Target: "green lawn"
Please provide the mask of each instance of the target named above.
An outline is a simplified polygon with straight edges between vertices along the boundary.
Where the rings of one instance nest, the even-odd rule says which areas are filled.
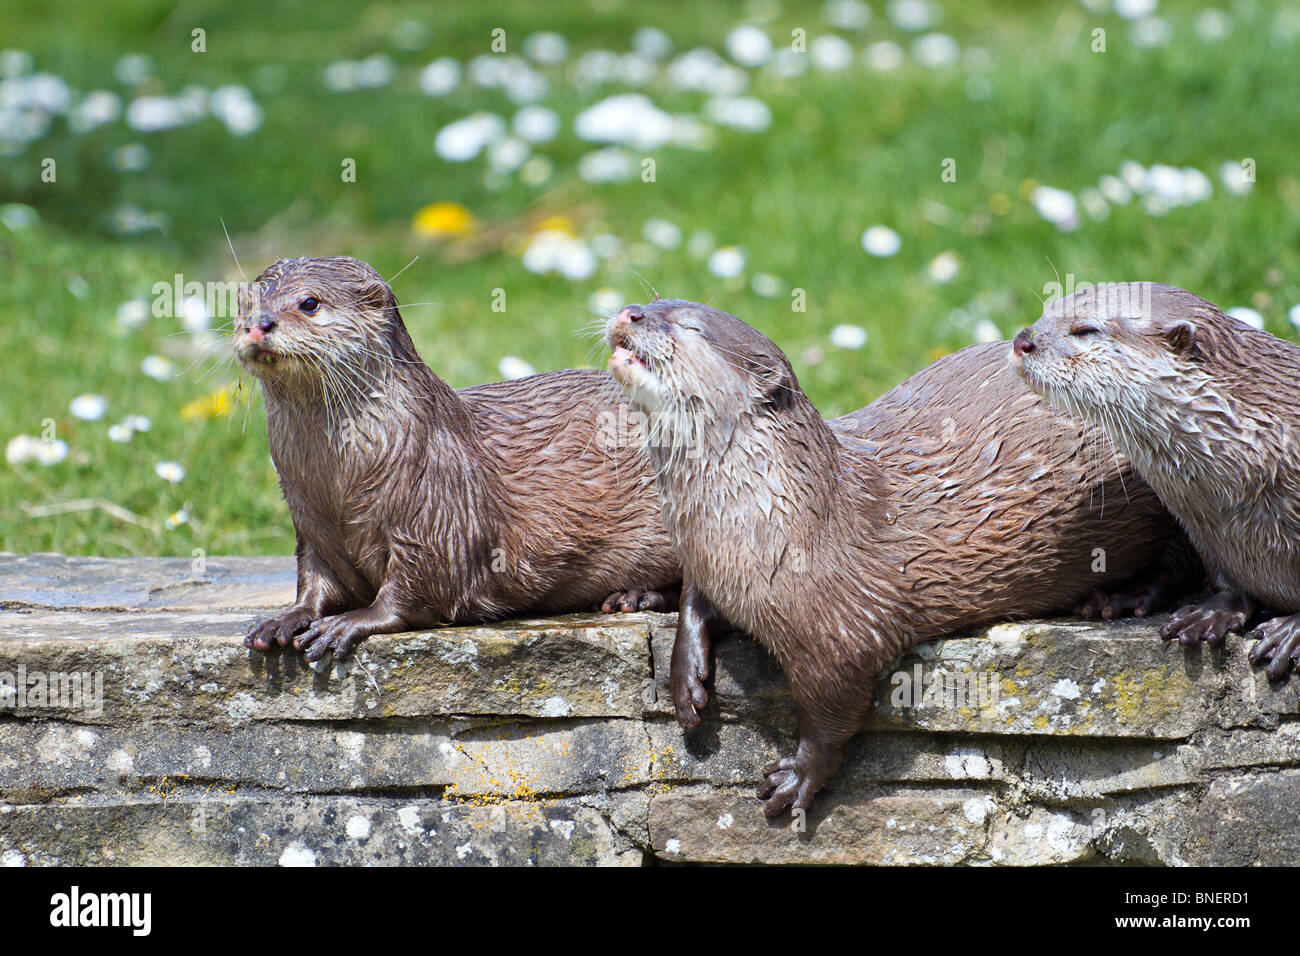
[[[360,7],[275,0],[201,6],[160,2],[17,4],[8,0],[4,41],[79,93],[100,89],[135,97],[113,74],[124,53],[148,55],[155,75],[138,92],[174,95],[187,85],[248,87],[264,115],[259,129],[241,138],[213,118],[155,133],[132,129],[122,118],[78,135],[63,120],[1,163],[0,317],[7,335],[0,389],[0,443],[51,429],[69,452],[58,464],[0,462],[0,550],[91,554],[290,553],[293,533],[266,449],[265,422],[255,385],[245,379],[230,415],[181,415],[190,403],[240,382],[230,364],[202,355],[174,317],[122,329],[116,314],[125,300],[151,300],[154,282],[238,279],[221,219],[250,278],[277,256],[354,254],[390,276],[419,256],[393,285],[406,309],[405,318],[428,363],[456,387],[497,378],[501,358],[515,355],[540,370],[603,362],[603,353],[575,331],[593,322],[597,289],[620,301],[645,301],[647,281],[662,295],[707,300],[761,328],[790,354],[803,385],[828,417],[861,406],[941,354],[971,343],[983,321],[1007,337],[1037,317],[1045,285],[1071,273],[1078,280],[1155,279],[1187,287],[1226,307],[1253,307],[1276,335],[1295,335],[1287,311],[1300,300],[1300,173],[1296,170],[1300,8],[1262,1],[1228,6],[1229,33],[1215,40],[1201,5],[1162,1],[1159,25],[1137,28],[1115,13],[1093,13],[1077,2],[944,2],[938,24],[913,34],[890,23],[885,0],[870,0],[871,22],[859,31],[829,27],[821,3],[517,2]],[[638,91],[670,114],[702,116],[709,93],[674,88],[661,65],[646,86],[575,87],[569,69],[588,50],[627,51],[636,28],[657,25],[673,39],[673,56],[703,45],[726,55],[727,33],[747,20],[787,47],[793,30],[843,36],[856,56],[850,68],[783,77],[752,68],[744,95],[768,104],[773,122],[761,133],[716,126],[710,149],[628,147],[635,160],[654,158],[657,180],[591,184],[577,175],[579,158],[606,145],[579,140],[573,118],[606,96]],[[504,28],[509,56],[536,30],[559,32],[570,44],[565,66],[537,67],[549,84],[541,103],[560,115],[560,135],[530,148],[554,168],[544,183],[507,173],[489,184],[486,158],[447,163],[432,146],[440,128],[478,109],[510,119],[519,108],[501,91],[467,82],[441,99],[420,92],[420,70],[439,56],[465,63],[488,51],[492,29]],[[1080,195],[1128,163],[1198,168],[1214,185],[1208,199],[1153,215],[1140,197],[1063,232],[1030,202],[1037,183]],[[586,280],[532,274],[521,261],[534,222],[544,215],[564,216],[582,242],[612,234],[622,247]],[[440,200],[464,205],[480,225],[470,240],[439,243],[412,232],[416,210]],[[333,93],[322,79],[333,61],[387,55],[397,72],[384,88]],[[744,251],[742,274],[719,279],[686,246],[697,231]],[[963,54],[952,66],[921,66],[912,44],[934,29],[956,40]],[[902,238],[898,254],[878,259],[862,250],[862,231],[880,223]],[[121,235],[113,222],[124,205],[161,217],[165,228]],[[900,68],[883,73],[864,62],[863,50],[888,40],[905,51]],[[1224,188],[1220,167],[1252,159],[1258,182],[1241,195]],[[648,219],[666,219],[685,235],[675,250],[641,240]],[[99,509],[50,514],[51,505],[101,498],[136,517],[131,521]],[[840,323],[861,326],[869,339],[858,351],[834,347],[829,334]],[[114,151],[137,142],[149,150],[146,169],[119,172]],[[118,444],[108,429],[131,414],[149,417],[152,428]],[[78,419],[69,403],[86,392],[108,400],[101,419]],[[178,376],[163,383],[140,371],[149,355],[169,356]],[[960,266],[949,282],[935,281],[928,265],[946,251]],[[751,281],[758,272],[777,277],[775,296],[758,295]],[[154,471],[159,461],[181,464],[185,478],[168,483]],[[1136,45],[1134,30],[1170,34],[1161,46]],[[807,311],[792,312],[789,288],[806,290]],[[1106,29],[1107,52],[1092,52],[1092,29]],[[193,28],[206,30],[206,53],[191,52]],[[56,160],[56,182],[40,180],[45,157]],[[491,311],[493,289],[506,290],[506,312]],[[356,160],[356,182],[342,182],[341,162]],[[956,182],[940,178],[945,158],[956,160]],[[169,530],[164,522],[183,508],[188,520]]]

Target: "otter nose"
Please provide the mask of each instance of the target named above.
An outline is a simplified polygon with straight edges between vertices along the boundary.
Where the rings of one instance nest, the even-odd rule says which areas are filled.
[[[1013,341],[1013,352],[1017,357],[1021,357],[1030,352],[1034,351],[1036,347],[1032,340],[1030,328],[1026,328],[1021,330],[1016,336]]]
[[[277,326],[277,320],[268,313],[262,313],[252,319],[252,324],[244,327],[249,338],[255,342],[262,340],[270,332]]]
[[[644,313],[639,307],[633,306],[627,306],[618,314],[617,321],[621,323],[633,323],[640,322],[644,317]]]

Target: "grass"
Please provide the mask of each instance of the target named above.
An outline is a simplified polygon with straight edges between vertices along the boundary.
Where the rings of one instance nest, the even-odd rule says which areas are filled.
[[[223,217],[249,276],[283,254],[355,254],[389,275],[421,256],[394,284],[400,301],[439,304],[407,308],[405,318],[428,363],[456,387],[497,378],[500,357],[516,354],[540,370],[600,363],[604,356],[574,331],[592,322],[591,293],[612,286],[625,301],[645,301],[641,275],[663,295],[710,301],[761,328],[790,354],[804,387],[828,417],[861,406],[943,353],[971,344],[973,318],[988,317],[1007,338],[1038,315],[1044,285],[1068,274],[1091,281],[1149,278],[1187,287],[1223,306],[1256,307],[1274,334],[1293,335],[1286,309],[1300,301],[1300,186],[1294,164],[1294,78],[1300,70],[1300,39],[1276,27],[1277,6],[1263,2],[1235,11],[1231,36],[1213,44],[1195,31],[1198,4],[1161,3],[1173,40],[1157,49],[1134,46],[1126,21],[1070,3],[945,2],[941,30],[988,61],[928,70],[911,58],[894,74],[863,67],[784,79],[754,71],[748,92],[769,104],[774,123],[762,134],[720,129],[712,150],[656,149],[657,181],[591,186],[575,176],[577,158],[594,147],[572,135],[573,116],[620,86],[577,92],[554,70],[546,103],[563,117],[563,133],[535,151],[554,160],[556,175],[543,186],[486,187],[483,161],[447,164],[431,148],[437,130],[474,109],[515,112],[500,91],[463,86],[445,100],[419,93],[418,70],[435,57],[485,54],[491,29],[504,26],[511,44],[541,28],[567,36],[571,61],[590,48],[626,49],[634,28],[655,24],[672,36],[677,52],[703,44],[719,50],[741,7],[685,2],[498,2],[435,8],[286,2],[225,4],[211,9],[137,0],[92,8],[61,2],[6,10],[9,41],[77,90],[118,89],[112,67],[128,51],[152,57],[163,93],[190,83],[248,85],[266,114],[256,134],[236,139],[216,120],[149,135],[118,122],[77,137],[59,122],[22,155],[0,161],[1,201],[30,204],[41,216],[30,229],[0,229],[0,320],[9,333],[0,388],[0,440],[40,432],[48,419],[71,452],[59,465],[0,463],[0,550],[91,554],[290,553],[293,531],[268,457],[261,400],[246,381],[234,415],[192,422],[179,415],[186,404],[238,379],[230,368],[208,359],[168,384],[140,374],[147,354],[171,354],[180,369],[195,358],[175,319],[152,319],[135,331],[120,331],[113,316],[123,300],[150,297],[155,281],[237,278],[219,221]],[[1210,200],[1153,217],[1134,202],[1066,234],[1040,217],[1027,197],[1037,182],[1079,193],[1128,161],[1198,167],[1216,182]],[[528,273],[519,260],[523,212],[538,208],[569,215],[583,236],[612,232],[634,250],[582,283]],[[655,216],[745,250],[745,276],[718,280],[684,248],[662,252],[639,242],[643,222]],[[413,212],[438,199],[460,202],[503,240],[478,247],[432,245],[410,231]],[[381,52],[397,61],[398,80],[383,90],[329,93],[320,79],[329,62]],[[788,3],[762,26],[777,43],[801,26],[812,37],[827,31],[818,3]],[[91,510],[32,518],[30,507],[101,497],[141,517],[143,526]],[[111,214],[125,203],[168,217],[165,233],[115,234]],[[761,271],[807,291],[807,312],[753,292],[747,279]],[[642,91],[669,113],[700,113],[705,95],[671,90],[661,76]],[[873,0],[873,22],[861,33],[840,32],[858,50],[881,39],[912,45]],[[1259,181],[1247,195],[1231,195],[1218,180],[1220,164],[1253,158]],[[859,236],[877,222],[900,233],[902,251],[882,260],[864,254]],[[408,17],[431,24],[432,42],[415,52],[396,49],[387,37]],[[108,161],[113,149],[137,141],[150,148],[144,173],[118,173]],[[130,413],[149,416],[154,428],[124,445],[108,440],[107,427]],[[105,419],[86,423],[69,414],[69,401],[87,391],[109,399]],[[857,352],[832,348],[827,335],[841,322],[865,327],[870,340]],[[926,264],[946,249],[958,255],[961,271],[947,284],[930,279]],[[159,479],[154,464],[179,461],[188,474],[178,485]],[[190,52],[190,30],[206,29],[208,53]],[[40,159],[57,160],[57,182],[40,182]],[[1107,53],[1090,51],[1092,28],[1107,29]],[[156,527],[184,507],[191,520],[171,531]],[[357,160],[357,182],[340,181],[343,158]],[[940,179],[943,159],[956,159],[957,182]],[[496,288],[507,290],[506,312],[489,308]]]

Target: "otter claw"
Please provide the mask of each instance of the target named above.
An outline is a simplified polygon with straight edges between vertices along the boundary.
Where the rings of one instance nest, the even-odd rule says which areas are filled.
[[[1245,626],[1248,616],[1245,610],[1224,601],[1212,600],[1203,605],[1189,605],[1175,611],[1168,622],[1160,628],[1161,637],[1168,640],[1176,637],[1182,646],[1190,647],[1203,642],[1213,647],[1223,644],[1228,633],[1239,631]]]
[[[610,594],[600,606],[599,610],[604,613],[628,613],[640,611],[668,611],[675,610],[675,602],[671,601],[671,593],[645,589],[631,589]]]
[[[1276,681],[1284,679],[1294,666],[1300,670],[1300,613],[1287,616],[1279,617],[1263,622],[1256,630],[1259,640],[1249,653],[1249,659],[1252,664],[1267,662],[1266,674],[1270,680]]]
[[[759,786],[756,796],[764,802],[763,811],[768,818],[777,817],[787,809],[806,810],[811,804],[813,798],[820,788],[821,782],[814,779],[806,770],[799,768],[797,757],[784,757],[764,768],[765,782]]]
[[[313,663],[321,660],[328,653],[332,652],[335,662],[342,662],[348,658],[357,644],[364,638],[350,622],[343,619],[345,614],[316,620],[309,628],[294,639],[294,647],[303,652],[305,660]]]
[[[281,614],[256,622],[244,639],[244,647],[266,651],[273,643],[282,647],[287,646],[294,636],[308,628],[314,618],[314,614],[310,611],[298,608],[292,608]]]
[[[695,674],[689,674],[684,677],[680,685],[673,687],[674,706],[679,725],[684,729],[694,729],[701,724],[701,714],[708,701],[708,693],[700,677]]]
[[[680,640],[673,654],[670,676],[670,687],[672,699],[679,726],[688,730],[698,727],[701,722],[701,715],[710,698],[704,682],[708,679],[710,670],[709,649],[707,645],[687,649]]]
[[[1141,618],[1149,615],[1159,608],[1165,600],[1165,588],[1154,583],[1112,592],[1097,590],[1086,600],[1075,608],[1075,615],[1088,620],[1097,619],[1110,620],[1129,616]]]

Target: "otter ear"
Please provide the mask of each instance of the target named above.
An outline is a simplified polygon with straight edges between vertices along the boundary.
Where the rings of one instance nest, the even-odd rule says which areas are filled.
[[[387,282],[376,276],[372,276],[363,281],[357,291],[358,298],[372,308],[381,309],[387,312],[396,309],[397,305],[395,296]]]
[[[1196,348],[1196,330],[1193,324],[1185,320],[1180,320],[1166,327],[1161,334],[1172,351],[1181,354],[1192,354]]]
[[[764,376],[764,399],[765,403],[780,411],[785,411],[792,407],[794,397],[799,387],[792,370],[778,364],[774,372]]]

